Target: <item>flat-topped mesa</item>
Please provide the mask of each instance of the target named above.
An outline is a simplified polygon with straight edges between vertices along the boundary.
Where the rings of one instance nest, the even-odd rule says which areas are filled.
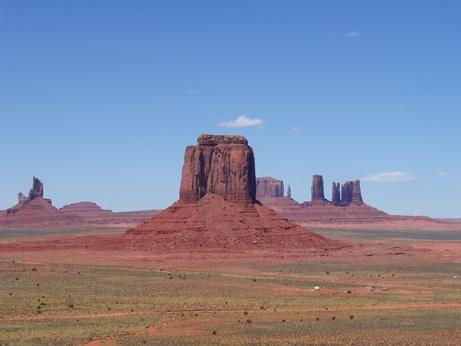
[[[311,189],[311,200],[312,202],[319,201],[325,202],[323,177],[320,175],[313,175]]]
[[[341,201],[340,184],[340,183],[333,182],[332,185],[332,191],[331,204],[335,206],[336,206],[340,205]]]
[[[274,198],[284,197],[284,185],[282,180],[278,180],[271,177],[264,177],[260,178],[257,178],[256,182],[257,186],[256,191],[256,198],[263,198],[270,197]]]
[[[198,144],[194,146],[188,146],[185,152],[180,189],[180,201],[193,202],[197,202],[207,194],[215,194],[220,195],[226,200],[240,202],[247,202],[254,203],[256,200],[256,183],[254,154],[245,137],[239,136],[209,135],[202,135],[198,137]]]

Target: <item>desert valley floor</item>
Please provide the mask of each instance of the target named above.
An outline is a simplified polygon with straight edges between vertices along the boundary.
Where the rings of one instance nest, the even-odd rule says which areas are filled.
[[[331,227],[314,230],[345,245],[338,250],[264,250],[171,252],[125,250],[46,249],[45,245],[34,250],[19,250],[9,244],[32,241],[43,245],[62,235],[60,231],[1,232],[0,237],[0,298],[0,345],[111,345],[168,344],[282,345],[295,344],[348,345],[459,345],[461,338],[461,232],[443,229],[418,232],[413,230],[345,229]],[[96,229],[80,230],[74,232],[95,235],[102,233]]]

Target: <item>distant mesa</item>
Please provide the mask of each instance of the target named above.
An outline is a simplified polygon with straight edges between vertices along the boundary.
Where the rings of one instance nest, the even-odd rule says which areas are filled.
[[[65,222],[60,217],[58,209],[53,206],[51,200],[43,198],[44,194],[44,187],[42,182],[37,177],[33,177],[32,183],[32,187],[29,191],[27,198],[23,193],[18,193],[18,203],[14,206],[8,209],[0,218],[0,227],[19,226],[43,223],[49,221],[54,223],[57,222]]]
[[[53,213],[58,210],[52,206],[52,200],[43,198],[44,192],[44,188],[43,184],[39,178],[33,176],[32,186],[28,193],[27,197],[19,191],[18,196],[18,203],[11,208],[7,209],[6,214],[10,216],[27,209],[33,210],[34,209],[37,211],[41,209],[40,206],[42,206],[49,211],[53,211]]]
[[[4,213],[0,213],[0,230],[19,229],[37,230],[42,229],[63,229],[81,227],[89,227],[94,226],[127,229],[143,222],[150,218],[156,211],[149,211],[127,212],[114,213],[110,210],[103,209],[95,203],[91,202],[83,202],[70,204],[58,209],[52,205],[51,199],[44,198],[44,185],[39,178],[33,176],[32,187],[26,197],[22,192],[18,193],[18,203],[14,206],[8,209]]]
[[[257,183],[255,175],[255,163],[253,151],[244,137],[232,136],[200,135],[196,145],[186,147],[180,190],[180,198],[174,204],[145,223],[127,232],[127,235],[132,236],[131,241],[149,248],[169,249],[200,248],[283,248],[287,247],[302,248],[330,247],[334,242],[328,240],[288,221],[257,201]],[[281,186],[275,183],[260,185],[260,192],[281,195]]]
[[[93,202],[77,202],[79,203],[74,203],[66,205],[58,210],[61,214],[72,215],[77,215],[82,216],[83,214],[88,215],[108,215],[112,213],[112,210],[104,209],[97,204]]]
[[[284,185],[282,180],[278,180],[271,177],[263,177],[261,178],[257,178],[256,182],[257,184],[256,194],[257,198],[274,197],[284,197]],[[289,191],[291,195],[291,187]]]
[[[45,203],[52,205],[51,199],[44,199],[43,197],[44,193],[44,189],[43,184],[38,177],[33,177],[32,188],[30,189],[27,197],[19,191],[18,196],[18,203],[14,207],[7,209],[7,215],[12,215],[23,209],[31,202],[35,200],[41,201],[34,203],[37,205]]]
[[[310,205],[327,203],[336,206],[347,206],[351,204],[359,205],[363,204],[363,201],[361,193],[360,180],[351,181],[347,181],[341,185],[339,183],[333,182],[332,189],[332,194],[331,201],[329,201],[325,198],[324,191],[324,185],[323,176],[319,175],[314,175],[312,179],[311,190],[311,201],[307,203]]]
[[[258,197],[264,204],[269,206],[281,215],[286,217],[291,221],[331,221],[332,223],[352,220],[356,221],[371,220],[371,219],[380,220],[384,218],[390,218],[391,216],[379,210],[365,204],[363,200],[360,182],[359,180],[347,181],[342,184],[335,182],[332,183],[331,196],[331,201],[325,198],[323,175],[313,175],[311,184],[310,195],[310,201],[301,203],[294,201],[291,197],[291,186],[290,189],[290,197],[275,196],[267,197],[266,196]],[[270,177],[264,178],[257,178],[266,181],[277,181],[282,186],[284,181],[275,179]]]

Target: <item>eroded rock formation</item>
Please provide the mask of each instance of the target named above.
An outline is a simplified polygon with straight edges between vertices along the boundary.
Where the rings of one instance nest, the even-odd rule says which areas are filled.
[[[29,191],[28,198],[29,201],[33,200],[36,198],[43,198],[43,194],[44,190],[43,187],[43,183],[38,178],[34,177],[33,178],[33,183],[32,187]]]
[[[336,206],[340,205],[341,201],[340,187],[340,183],[333,182],[332,185],[332,196],[331,201],[332,205]]]
[[[311,200],[312,202],[317,201],[325,201],[323,177],[320,175],[314,175],[312,179],[311,192]]]
[[[346,181],[341,187],[341,205],[344,206],[350,205],[352,203],[358,205],[364,204],[363,203],[363,201],[361,193],[360,180],[356,180],[354,181]]]
[[[18,195],[18,204],[22,204],[26,202],[27,201],[27,197],[22,194],[24,193],[19,192]]]
[[[287,193],[286,197],[290,199],[292,199],[292,196],[291,187],[292,186],[288,185]]]
[[[43,199],[44,190],[43,183],[38,178],[34,177],[33,178],[32,188],[30,189],[27,197],[19,191],[18,196],[18,203],[11,208],[7,209],[6,214],[9,215],[15,214],[27,207],[30,209],[34,208],[38,210],[42,204],[44,206],[49,205],[53,205],[50,199]],[[34,202],[32,207],[31,202]]]
[[[278,180],[271,177],[265,177],[261,178],[257,178],[256,182],[257,184],[256,194],[257,198],[274,197],[284,197],[284,185],[282,180]]]
[[[357,205],[359,205],[363,204],[363,200],[362,198],[361,191],[360,180],[354,180],[352,184],[352,194],[351,203],[353,203]]]
[[[180,190],[180,201],[186,201],[195,202],[199,200],[208,193],[212,193],[222,196],[225,200],[254,202],[256,199],[256,182],[253,151],[244,137],[238,136],[229,136],[201,135],[198,139],[198,145],[186,147]]]
[[[341,204],[342,206],[346,206],[350,204],[352,201],[352,182],[350,181],[346,181],[345,183],[341,185]]]
[[[198,145],[186,147],[180,192],[180,199],[171,206],[143,224],[127,232],[127,242],[143,249],[177,249],[186,248],[190,249],[219,248],[285,248],[290,247],[301,248],[330,246],[334,243],[301,227],[291,223],[277,215],[274,211],[260,204],[256,199],[256,185],[254,155],[245,138],[238,136],[223,136],[201,135],[198,139]]]

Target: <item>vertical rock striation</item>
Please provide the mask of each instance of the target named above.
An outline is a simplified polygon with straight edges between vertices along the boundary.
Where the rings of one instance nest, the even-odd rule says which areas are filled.
[[[320,175],[314,175],[312,179],[311,192],[311,200],[312,202],[317,201],[325,201],[323,177]]]
[[[224,136],[202,135],[198,139],[198,145],[186,147],[180,190],[180,199],[171,206],[144,223],[126,233],[131,247],[156,250],[218,248],[222,249],[243,248],[301,248],[330,246],[332,242],[280,217],[271,209],[256,201],[256,184],[254,155],[245,138],[238,136]],[[280,183],[274,191],[271,187],[262,189],[283,197],[283,188]]]
[[[225,200],[234,201],[256,202],[256,186],[255,167],[253,150],[248,144],[246,138],[239,136],[231,136],[201,135],[198,139],[198,144],[194,146],[190,146],[186,148],[180,188],[180,201],[196,202],[208,193],[212,193],[222,196]]]
[[[29,201],[33,200],[36,198],[43,198],[43,191],[44,193],[43,183],[38,178],[34,177],[33,178],[33,183],[32,187],[29,191],[28,198]]]
[[[341,201],[340,183],[333,182],[332,185],[332,191],[331,204],[335,206],[336,206],[340,205]]]
[[[346,181],[341,187],[341,203],[339,203],[343,206],[346,206],[352,204],[359,205],[363,204],[363,199],[361,193],[360,180],[356,180],[354,181]]]
[[[359,205],[363,204],[363,200],[362,198],[361,191],[360,180],[356,180],[352,182],[352,194],[351,203],[358,205]]]
[[[282,180],[278,180],[271,177],[265,177],[261,178],[257,178],[256,182],[257,186],[256,191],[256,198],[276,197],[274,198],[284,197],[284,185]]]

